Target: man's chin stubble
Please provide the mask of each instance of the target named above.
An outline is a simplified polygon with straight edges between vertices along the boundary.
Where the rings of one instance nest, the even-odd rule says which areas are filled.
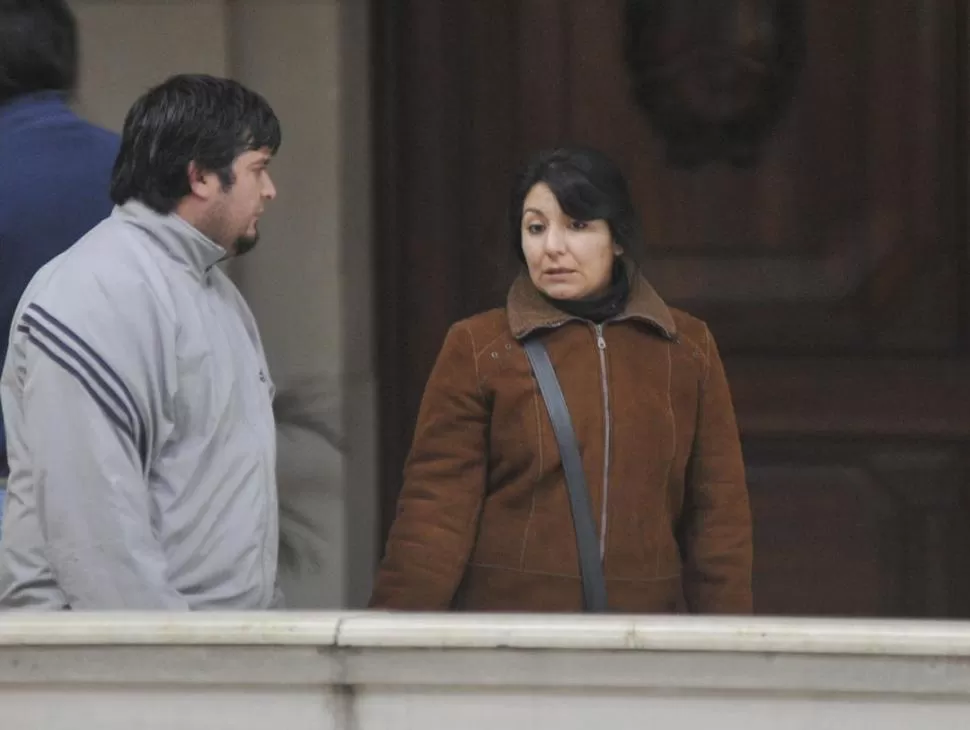
[[[234,255],[238,257],[247,254],[255,247],[259,240],[259,235],[242,237],[236,240],[234,248]]]

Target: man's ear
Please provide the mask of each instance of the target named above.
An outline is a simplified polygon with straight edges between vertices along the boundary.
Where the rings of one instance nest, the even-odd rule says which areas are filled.
[[[187,173],[190,186],[192,193],[201,198],[207,200],[213,195],[213,180],[216,176],[214,173],[202,170],[195,161],[191,161],[188,166]]]

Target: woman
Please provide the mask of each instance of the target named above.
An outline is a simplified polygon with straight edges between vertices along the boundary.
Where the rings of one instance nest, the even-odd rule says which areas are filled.
[[[742,613],[751,611],[751,540],[750,517],[739,438],[725,374],[713,338],[703,322],[666,306],[632,262],[639,240],[637,219],[624,177],[610,160],[590,149],[561,149],[543,153],[521,174],[510,204],[511,244],[524,269],[509,291],[507,306],[460,322],[451,327],[425,390],[395,519],[371,600],[371,607],[420,610],[580,611],[584,607],[576,538],[558,444],[522,342],[540,336],[559,378],[579,445],[601,553],[609,610],[624,612],[673,612]]]

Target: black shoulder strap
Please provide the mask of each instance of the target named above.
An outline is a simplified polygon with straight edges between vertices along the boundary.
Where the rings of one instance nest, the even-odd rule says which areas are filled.
[[[606,588],[599,548],[582,461],[567,405],[559,382],[545,346],[538,338],[532,337],[523,343],[546,406],[558,444],[568,489],[579,557],[585,609],[590,612],[602,612],[607,611]]]

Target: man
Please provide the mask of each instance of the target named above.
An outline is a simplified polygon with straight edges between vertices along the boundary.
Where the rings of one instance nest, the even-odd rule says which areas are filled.
[[[65,250],[110,213],[109,185],[111,170],[118,148],[118,136],[80,120],[66,104],[75,89],[78,63],[76,22],[64,0],[0,0],[0,364],[5,357],[11,322],[18,301],[31,277],[48,261]],[[3,425],[0,417],[0,520],[3,512],[7,462]]]
[[[272,387],[254,319],[234,285],[215,265],[256,245],[259,219],[276,192],[266,168],[282,141],[278,119],[263,98],[235,82],[203,75],[174,76],[141,97],[127,114],[110,192],[116,207],[110,217],[35,275],[18,307],[0,390],[6,420],[10,467],[8,508],[0,550],[0,607],[62,609],[266,609],[277,605],[276,580],[278,527]]]

